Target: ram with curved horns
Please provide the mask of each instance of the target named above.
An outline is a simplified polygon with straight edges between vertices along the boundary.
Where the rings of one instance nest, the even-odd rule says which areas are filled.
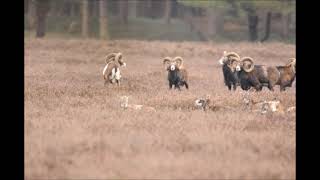
[[[280,87],[280,91],[285,91],[286,89],[286,87],[292,87],[292,84],[295,79],[296,75],[296,59],[294,58],[290,58],[288,63],[284,66],[276,66],[280,74],[280,77],[278,77],[275,83],[275,85],[279,85]]]
[[[274,91],[273,87],[276,85],[280,85],[280,91],[284,91],[286,87],[291,87],[292,83],[295,78],[295,58],[290,58],[291,62],[284,66],[272,66],[258,65],[254,65],[254,60],[250,57],[243,57],[241,60],[241,66],[240,71],[238,68],[240,82],[242,89],[247,90],[251,87],[254,87],[257,91],[261,91],[263,86],[268,86],[269,90]]]
[[[108,82],[112,84],[117,83],[119,87],[120,86],[120,82],[121,76],[120,71],[120,67],[125,67],[126,65],[122,57],[122,55],[119,51],[119,53],[111,53],[106,56],[105,59],[106,64],[103,70],[103,77],[105,82],[104,83],[105,86]]]
[[[240,69],[240,57],[237,53],[233,52],[228,52],[228,54],[225,50],[223,53],[223,56],[219,59],[219,63],[222,65],[222,69],[224,78],[224,82],[230,91],[231,90],[233,85],[233,90],[236,90],[237,86],[241,85],[238,77],[239,71],[238,73],[237,69]]]
[[[174,84],[175,90],[176,88],[180,90],[180,86],[186,85],[185,86],[187,90],[189,88],[188,81],[188,74],[187,70],[183,67],[183,58],[178,56],[174,58],[169,57],[165,57],[163,61],[164,66],[165,64],[165,68],[168,72],[168,75],[169,87],[171,90]]]

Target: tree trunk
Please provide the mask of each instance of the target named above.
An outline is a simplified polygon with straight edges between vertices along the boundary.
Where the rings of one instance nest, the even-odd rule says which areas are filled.
[[[170,24],[171,13],[172,1],[170,0],[166,0],[165,3],[165,11],[164,16],[166,23],[166,24]]]
[[[249,40],[252,41],[256,41],[258,38],[258,24],[259,20],[257,15],[254,13],[249,13],[248,16],[248,20],[249,36]]]
[[[289,32],[289,27],[290,17],[288,13],[283,13],[282,16],[281,21],[282,19],[282,31],[281,35],[283,39],[288,38]]]
[[[221,12],[221,11],[216,8],[207,8],[208,26],[208,35],[210,36],[214,36],[222,32],[223,30],[223,18]]]
[[[271,22],[271,14],[272,16],[271,12],[268,12],[267,15],[266,22],[265,31],[265,35],[263,39],[262,38],[261,42],[267,41],[265,40],[269,39],[270,34]]]
[[[142,1],[137,1],[137,8],[136,6],[137,10],[137,17],[142,17],[140,16],[144,17],[146,12],[144,11],[146,11],[145,7],[145,3],[142,3]]]
[[[37,19],[36,36],[37,38],[41,38],[45,36],[46,26],[46,18],[49,10],[50,2],[49,0],[38,0],[34,3],[36,3],[36,15]]]
[[[183,8],[183,12],[184,12],[182,16],[182,18],[186,23],[190,25],[190,32],[193,32],[194,31],[194,27],[192,21],[192,17],[190,9],[185,8],[184,10]]]
[[[91,0],[87,1],[89,2],[89,11],[88,9],[89,13],[89,17],[95,17],[93,18],[99,17],[99,1],[93,0],[95,1],[89,1]]]
[[[129,0],[129,5],[128,5],[130,17],[135,18],[137,17],[137,0],[131,0],[130,2]]]
[[[119,16],[120,14],[121,23],[126,24],[127,24],[128,20],[128,0],[122,0],[120,1],[119,2]]]
[[[59,9],[61,5],[60,5],[59,1],[52,1],[51,5],[50,6],[50,10],[49,14],[55,17],[59,16],[60,14],[59,13],[60,9]]]
[[[30,30],[34,29],[35,25],[35,2],[34,2],[31,0],[29,0],[28,3],[27,22],[28,20],[27,28]]]
[[[220,11],[217,7],[215,10],[215,22],[214,26],[215,24],[216,33],[219,34],[223,32],[224,28],[224,21],[223,16],[221,10]]]
[[[64,5],[63,9],[64,7],[64,14],[62,15],[67,16],[69,16],[70,18],[71,12],[70,14],[71,6],[71,2],[69,1],[65,1]]]
[[[149,18],[152,17],[152,0],[148,0],[146,3],[146,9],[147,9],[145,17]]]
[[[88,19],[88,2],[89,4],[88,0],[83,0],[82,5],[82,37],[87,38],[88,36],[88,26],[89,28]]]
[[[76,9],[75,2],[70,2],[70,15],[71,17],[75,17],[76,15]]]
[[[93,11],[94,18],[95,17],[99,17],[99,3],[100,5],[99,1],[93,1],[94,5],[93,8],[94,6]]]
[[[54,1],[53,5],[57,7],[53,7],[56,9],[57,16],[60,17],[64,16],[65,15],[64,10],[64,4],[62,1],[60,5],[60,3],[57,2],[59,1]]]
[[[100,32],[100,38],[103,39],[107,39],[109,38],[107,30],[107,14],[106,1],[104,0],[100,0],[99,3],[99,11],[100,15],[99,13],[100,18],[99,16]]]
[[[216,34],[216,30],[214,26],[216,25],[214,25],[215,23],[215,14],[213,9],[211,8],[207,8],[207,14],[208,22],[207,26],[208,25],[207,29],[209,37],[210,36],[214,36]]]
[[[289,17],[288,21],[289,20],[288,26],[290,27],[288,29],[290,33],[290,30],[292,30],[296,31],[296,27],[295,29],[296,25],[296,13],[294,12],[295,13],[291,13],[288,15]]]

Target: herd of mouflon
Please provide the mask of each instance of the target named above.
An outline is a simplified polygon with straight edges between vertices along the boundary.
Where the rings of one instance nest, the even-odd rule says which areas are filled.
[[[284,65],[274,66],[261,65],[255,64],[253,58],[246,56],[241,58],[237,53],[224,51],[222,57],[217,61],[221,64],[225,84],[228,88],[228,90],[236,90],[237,86],[240,86],[245,92],[243,99],[242,104],[245,109],[263,114],[270,113],[278,113],[282,114],[286,113],[295,112],[295,106],[285,108],[280,100],[275,99],[256,102],[249,98],[249,90],[261,91],[263,87],[267,87],[270,91],[274,91],[275,86],[279,84],[281,92],[286,90],[286,88],[291,87],[296,75],[296,59],[292,58],[288,59],[288,63]],[[183,65],[183,58],[179,56],[175,57],[165,57],[163,60],[163,64],[168,72],[168,81],[169,89],[176,89],[181,90],[181,87],[189,88],[188,77],[188,72]],[[111,53],[106,56],[105,59],[106,64],[103,70],[104,85],[111,84],[116,84],[120,87],[121,74],[120,68],[127,66],[123,59],[122,53]],[[211,99],[210,95],[206,95],[206,97],[196,99],[193,104],[193,109],[199,109],[205,111],[217,111],[222,109],[231,110],[235,108],[216,105]],[[156,108],[143,105],[129,104],[129,96],[120,96],[120,108],[127,109],[138,110],[156,112]]]

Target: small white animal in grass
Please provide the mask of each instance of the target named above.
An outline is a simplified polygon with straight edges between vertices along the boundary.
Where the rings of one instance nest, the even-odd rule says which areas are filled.
[[[288,114],[290,112],[295,112],[296,111],[296,107],[294,106],[290,107],[287,109]]]
[[[266,114],[267,112],[276,113],[274,112],[280,113],[284,113],[284,107],[280,100],[277,100],[275,97],[273,100],[269,101],[263,100],[265,101],[260,101],[258,102],[253,100],[249,97],[249,93],[245,93],[244,96],[243,101],[246,106],[247,109],[252,110],[255,112],[259,112],[262,114]]]
[[[121,96],[120,99],[120,107],[124,109],[140,110],[154,112],[156,112],[156,109],[154,107],[148,106],[143,105],[131,104],[128,103],[129,97],[127,96]]]
[[[260,114],[265,114],[269,112],[272,113],[278,113],[283,114],[284,112],[284,108],[280,100],[271,100],[273,101],[269,101],[255,102],[251,101],[253,107],[250,108],[253,108],[253,111],[258,112],[262,113]]]
[[[196,109],[206,110],[208,108],[210,104],[209,105],[210,101],[210,95],[207,95],[206,98],[202,98],[196,99],[194,105]]]
[[[206,97],[204,98],[200,98],[195,100],[194,105],[196,109],[200,109],[205,111],[209,110],[211,111],[228,110],[234,110],[234,108],[227,106],[217,105],[210,99],[211,97],[210,95],[206,95]]]

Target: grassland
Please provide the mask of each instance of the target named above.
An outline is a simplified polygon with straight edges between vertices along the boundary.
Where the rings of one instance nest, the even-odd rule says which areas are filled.
[[[251,113],[241,108],[243,92],[239,87],[235,92],[229,92],[223,82],[222,70],[217,61],[224,50],[237,52],[242,56],[251,56],[260,64],[274,65],[283,64],[291,57],[295,57],[295,45],[272,42],[263,44],[247,43],[217,43],[148,41],[120,40],[116,41],[80,40],[71,39],[67,40],[53,38],[36,40],[32,38],[25,38],[25,179],[46,179],[50,178],[69,179],[143,179],[290,179],[295,179],[296,150],[296,114],[270,114],[264,115]],[[190,72],[190,90],[169,91],[165,71],[162,64],[162,57],[179,55],[185,59],[185,66]],[[122,70],[123,81],[120,89],[115,86],[103,87],[102,71],[104,63],[103,58],[108,52],[121,51],[128,65]],[[295,105],[295,86],[280,94],[278,86],[273,93],[266,89],[258,93],[252,93],[252,97],[256,100],[279,98],[286,107]],[[236,111],[223,110],[214,112],[205,112],[191,108],[195,99],[210,94],[215,104],[239,107]],[[129,95],[131,103],[148,105],[156,108],[158,112],[126,111],[120,109],[118,98],[123,95]]]

